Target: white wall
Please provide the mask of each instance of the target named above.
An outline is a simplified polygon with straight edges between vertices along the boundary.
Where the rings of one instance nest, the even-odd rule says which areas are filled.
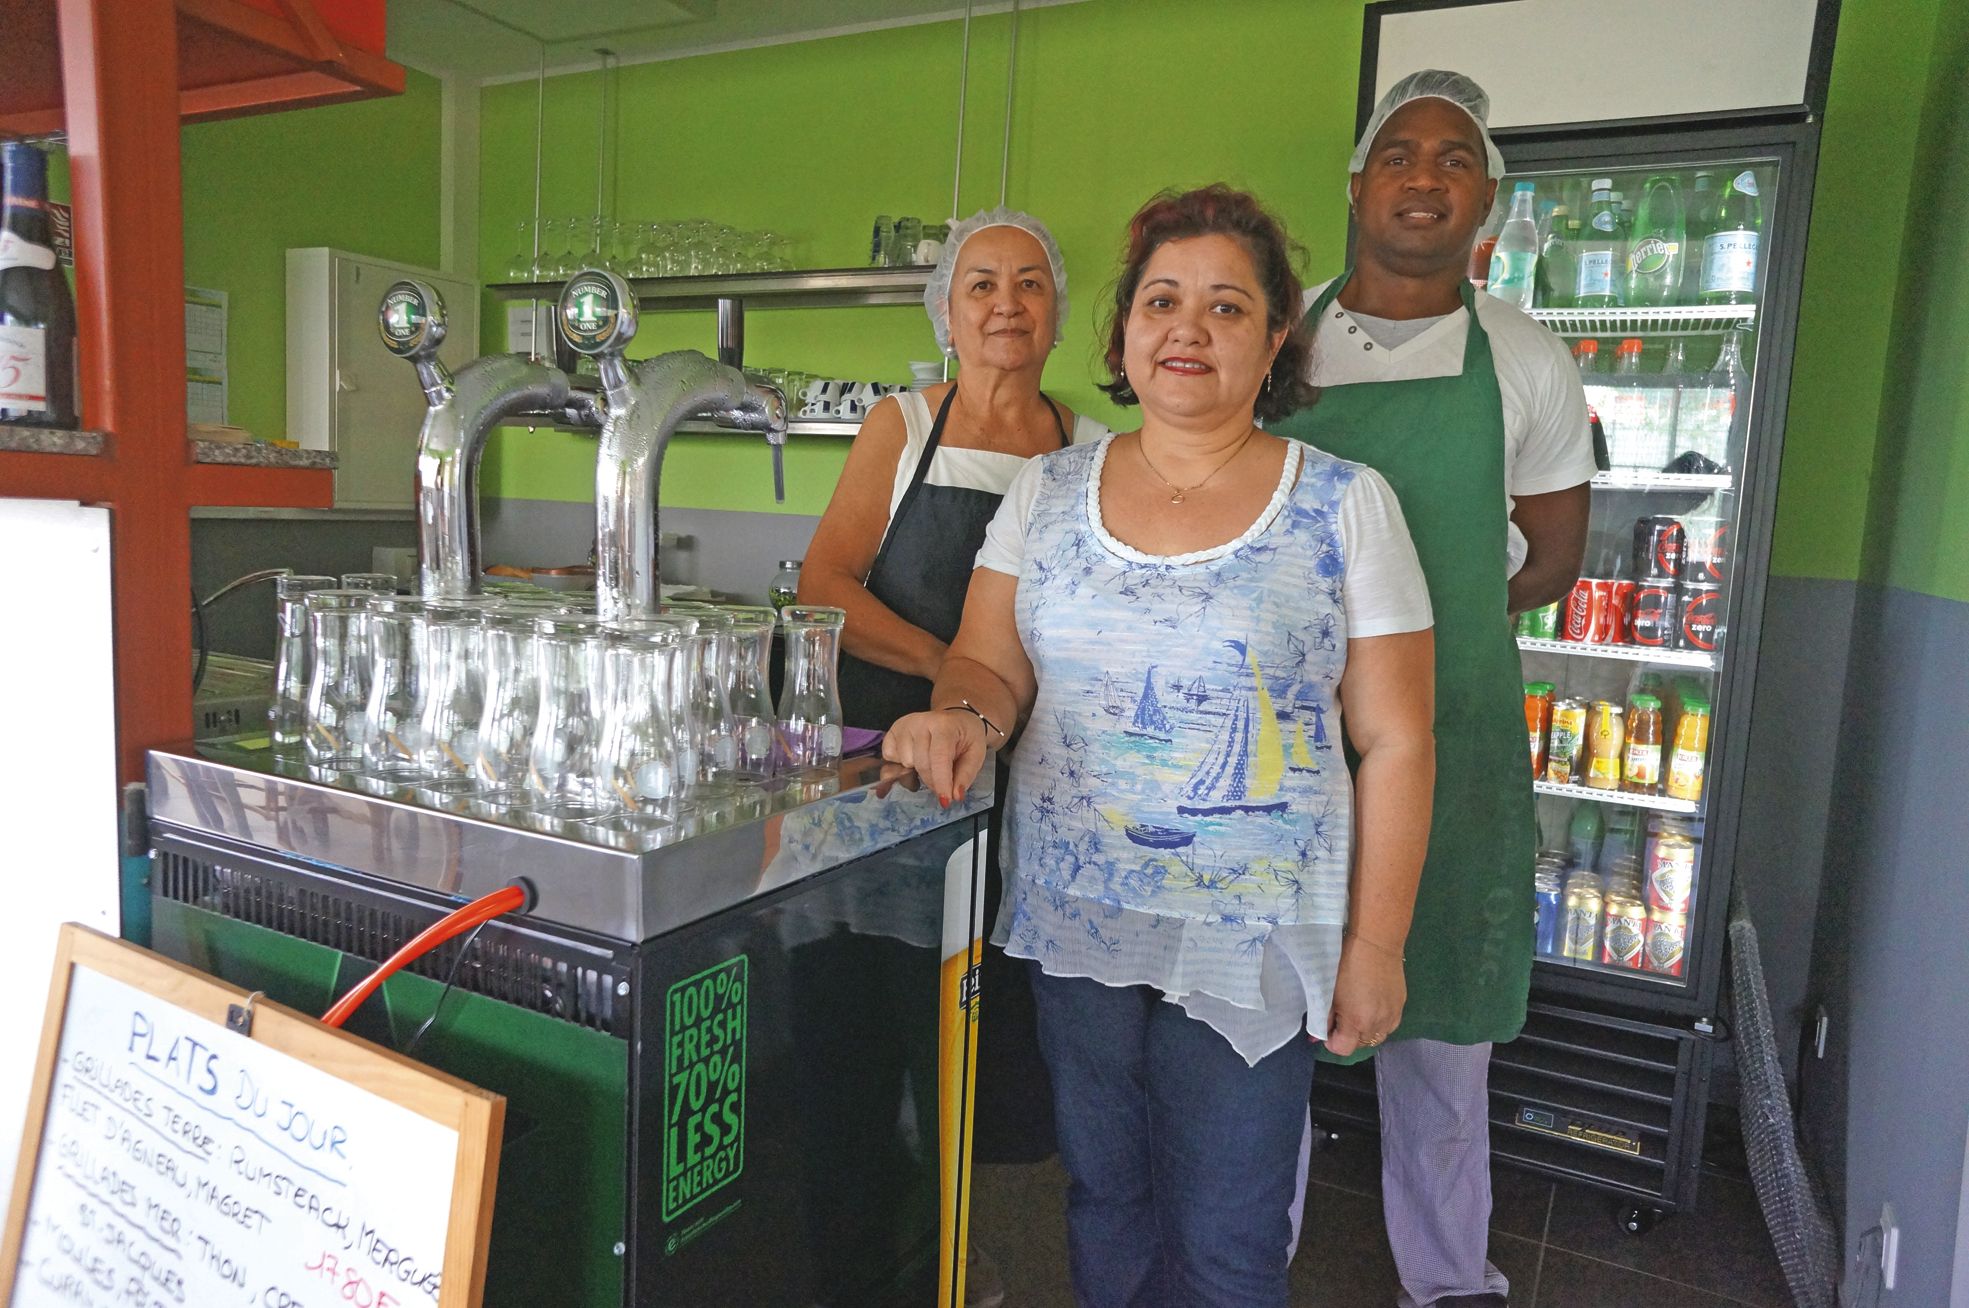
[[[0,613],[0,877],[4,877],[6,949],[1,967],[12,1002],[0,1008],[0,1046],[16,1053],[0,1063],[0,1220],[10,1200],[18,1146],[59,923],[76,920],[113,935],[119,929],[116,777],[109,512],[69,502],[0,499],[0,556],[16,561],[18,572]]]

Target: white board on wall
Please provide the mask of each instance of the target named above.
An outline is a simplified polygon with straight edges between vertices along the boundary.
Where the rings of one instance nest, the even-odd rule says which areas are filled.
[[[1736,111],[1804,104],[1817,0],[1586,0],[1495,0],[1484,3],[1379,14],[1375,98],[1406,74],[1424,68],[1457,69],[1473,77],[1490,95],[1493,128],[1542,126]]]

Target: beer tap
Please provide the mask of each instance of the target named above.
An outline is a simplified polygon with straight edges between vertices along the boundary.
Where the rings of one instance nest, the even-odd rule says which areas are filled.
[[[493,428],[516,420],[595,428],[601,421],[595,398],[572,390],[565,372],[521,355],[497,355],[474,359],[453,375],[437,356],[446,332],[445,304],[435,288],[421,281],[403,279],[386,290],[379,311],[379,329],[386,348],[414,364],[428,407],[420,434],[416,474],[419,542],[419,590],[425,596],[463,596],[478,592],[482,575],[477,476],[485,442]]]
[[[676,428],[688,419],[705,416],[725,426],[765,434],[777,453],[786,435],[785,400],[777,388],[749,382],[739,369],[692,351],[676,351],[630,364],[622,355],[638,326],[634,298],[626,283],[612,272],[585,269],[565,285],[555,321],[562,338],[574,351],[596,358],[605,403],[596,468],[596,589],[599,615],[604,619],[654,615],[660,606],[659,493],[663,458]]]

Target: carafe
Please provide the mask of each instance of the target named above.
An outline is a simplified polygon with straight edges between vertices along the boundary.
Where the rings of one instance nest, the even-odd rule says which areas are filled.
[[[782,618],[785,646],[784,678],[778,711],[780,752],[785,768],[798,773],[833,769],[841,758],[843,714],[838,691],[839,638],[845,621],[845,611],[836,607],[792,605],[785,609]]]
[[[609,624],[602,637],[606,708],[600,748],[609,794],[621,810],[602,821],[612,829],[649,832],[677,822],[687,781],[672,724],[677,710],[675,665],[681,660],[687,639],[682,624],[661,617],[622,619]]]
[[[736,750],[734,770],[739,781],[755,783],[769,779],[773,769],[775,712],[769,690],[771,645],[777,625],[777,614],[770,608],[748,606],[725,609],[734,621],[730,635],[729,670],[730,701]]]
[[[310,592],[337,587],[335,577],[292,574],[275,579],[277,631],[275,685],[268,712],[270,744],[275,756],[296,757],[302,756],[310,673],[310,631],[304,600]]]
[[[363,732],[369,681],[369,662],[366,649],[368,592],[339,589],[310,591],[305,602],[308,622],[310,673],[306,703],[305,759],[313,767],[338,772],[356,771],[363,762],[357,743]]]
[[[534,619],[538,705],[528,764],[528,785],[535,802],[534,812],[543,819],[567,822],[604,816],[618,807],[609,792],[600,755],[602,712],[601,622],[589,616],[553,615]]]
[[[367,612],[370,683],[359,745],[364,776],[399,785],[415,779],[420,769],[416,711],[422,659],[417,627],[426,607],[422,599],[376,593],[369,602]]]
[[[481,616],[490,602],[483,600],[429,599],[419,620],[422,660],[416,715],[422,785],[449,793],[460,793],[475,788],[474,776],[478,754],[477,731],[483,711],[484,693]]]
[[[709,609],[688,614],[695,624],[695,632],[685,639],[683,654],[687,667],[690,782],[697,795],[723,795],[735,786],[739,741],[730,692],[730,669],[734,620],[727,612]]]
[[[556,611],[528,602],[502,604],[481,616],[481,638],[485,677],[474,779],[478,785],[477,802],[497,811],[525,807],[532,801],[527,785],[527,770],[539,705],[535,625],[537,618]]]

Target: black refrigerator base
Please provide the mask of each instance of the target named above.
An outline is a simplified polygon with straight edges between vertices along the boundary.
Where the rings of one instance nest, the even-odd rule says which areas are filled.
[[[1534,1002],[1518,1040],[1494,1047],[1489,1084],[1492,1159],[1559,1180],[1587,1185],[1628,1201],[1622,1222],[1640,1234],[1657,1215],[1689,1209],[1696,1198],[1713,1053],[1712,1038],[1697,1031]],[[1373,1059],[1351,1066],[1321,1065],[1310,1096],[1314,1129],[1380,1131]]]

